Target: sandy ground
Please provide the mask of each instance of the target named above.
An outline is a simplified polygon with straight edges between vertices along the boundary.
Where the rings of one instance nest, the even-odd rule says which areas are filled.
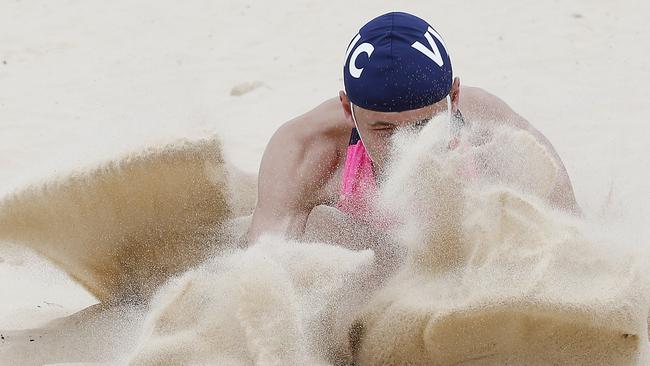
[[[417,1],[398,9],[389,1],[319,2],[159,1],[126,2],[72,1],[60,2],[3,0],[0,6],[0,195],[146,147],[185,137],[200,137],[216,133],[222,136],[229,159],[244,170],[255,172],[267,140],[280,124],[334,95],[342,88],[341,67],[345,46],[363,22],[388,10],[408,10],[430,21],[442,34],[450,48],[455,73],[465,84],[482,87],[502,98],[552,140],[572,178],[576,194],[587,216],[612,228],[613,235],[625,230],[628,243],[638,243],[649,236],[650,204],[648,126],[650,83],[648,15],[650,4],[640,1],[607,2],[603,1],[543,2],[507,0],[492,6],[476,1],[449,3]],[[1,247],[0,256],[0,329],[14,330],[39,326],[55,318],[76,312],[96,302],[92,297],[51,265],[20,249]]]

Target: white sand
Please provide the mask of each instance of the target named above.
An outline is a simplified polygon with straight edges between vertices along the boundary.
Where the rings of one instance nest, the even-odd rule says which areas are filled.
[[[183,137],[203,137],[216,132],[222,137],[229,159],[244,170],[255,171],[266,142],[277,125],[335,94],[342,86],[340,74],[344,46],[364,21],[394,7],[389,2],[367,1],[320,4],[278,3],[140,2],[137,7],[129,2],[72,1],[65,4],[17,1],[2,3],[0,18],[0,195],[61,175],[152,146],[162,145]],[[646,18],[650,6],[642,1],[549,3],[509,1],[496,8],[475,1],[443,7],[430,1],[401,8],[426,18],[440,30],[450,48],[456,74],[468,85],[481,86],[501,97],[549,137],[565,161],[578,198],[592,224],[600,226],[594,236],[622,247],[648,245],[650,211],[648,127],[650,68],[646,61],[650,39]],[[96,301],[59,271],[21,249],[0,247],[0,330],[12,331],[41,326],[47,321],[74,313]]]
[[[379,198],[389,215],[404,224],[392,228],[397,244],[406,249],[406,257],[386,284],[375,289],[369,251],[354,253],[333,245],[289,242],[268,236],[250,248],[216,255],[198,269],[191,270],[162,288],[153,302],[129,360],[131,365],[199,364],[240,365],[326,364],[347,366],[351,359],[362,365],[442,365],[465,364],[493,365],[512,364],[632,365],[645,364],[648,354],[648,315],[650,308],[650,280],[645,251],[626,252],[615,242],[588,241],[581,221],[543,207],[538,197],[549,193],[557,166],[547,152],[528,135],[507,130],[495,131],[495,144],[450,153],[445,149],[448,132],[440,119],[428,127],[412,141],[399,144],[398,158]],[[490,163],[529,166],[501,177],[504,181],[478,179],[468,184],[457,178],[456,170],[473,154],[496,158]],[[132,282],[143,282],[133,275]]]

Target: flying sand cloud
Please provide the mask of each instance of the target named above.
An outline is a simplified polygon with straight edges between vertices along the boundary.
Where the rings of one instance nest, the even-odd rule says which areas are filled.
[[[154,294],[141,332],[125,351],[133,365],[197,364],[216,363],[227,365],[334,364],[382,365],[403,363],[428,365],[525,363],[636,364],[646,356],[649,285],[640,262],[629,253],[615,253],[612,245],[596,245],[582,234],[579,221],[542,204],[556,174],[553,160],[531,136],[504,129],[490,137],[499,144],[472,145],[468,134],[463,148],[449,151],[445,142],[449,132],[433,123],[418,135],[397,135],[396,139],[411,139],[401,145],[378,198],[384,213],[394,221],[379,246],[370,236],[359,235],[357,246],[373,248],[360,252],[329,243],[304,243],[268,236],[248,248],[240,248],[238,238],[246,229],[246,220],[236,218],[248,213],[254,199],[254,184],[225,161],[216,140],[188,142],[152,150],[65,180],[19,192],[2,202],[0,229],[3,237],[27,245],[56,262],[99,298],[110,301],[121,296],[143,300]],[[388,263],[386,255],[400,254],[383,282],[372,284],[377,263]],[[467,161],[478,162],[474,176],[467,176]],[[380,253],[390,243],[403,249]],[[319,223],[309,223],[310,231],[319,231]]]

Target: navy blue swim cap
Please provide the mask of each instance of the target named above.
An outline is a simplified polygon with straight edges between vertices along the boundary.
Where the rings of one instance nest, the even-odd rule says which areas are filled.
[[[362,27],[347,48],[344,67],[344,80],[346,92],[352,103],[365,109],[382,112],[398,112],[425,107],[441,100],[447,96],[452,87],[452,65],[444,43],[440,35],[425,21],[413,15],[401,12],[391,12],[375,18]]]

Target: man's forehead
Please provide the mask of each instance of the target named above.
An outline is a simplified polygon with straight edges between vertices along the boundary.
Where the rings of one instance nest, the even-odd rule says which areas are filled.
[[[356,112],[374,121],[383,122],[392,122],[411,121],[431,117],[432,113],[446,108],[446,101],[445,99],[427,106],[417,109],[398,112],[381,112],[364,109],[358,106],[354,107],[360,112]]]

